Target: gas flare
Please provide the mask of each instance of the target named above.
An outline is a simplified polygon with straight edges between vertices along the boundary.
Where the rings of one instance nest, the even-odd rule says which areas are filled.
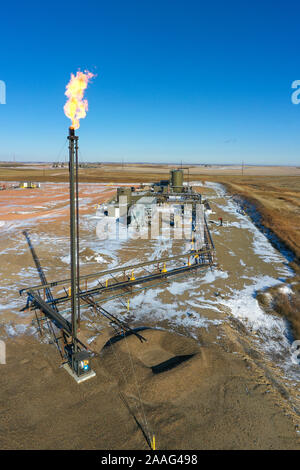
[[[78,129],[80,127],[79,120],[85,117],[88,109],[88,101],[85,99],[83,99],[85,89],[87,88],[89,81],[95,76],[90,72],[86,71],[84,72],[78,71],[75,77],[75,75],[71,73],[71,78],[68,84],[67,83],[65,94],[68,98],[68,99],[64,107],[64,112],[67,117],[71,119],[72,123],[71,127],[74,129]]]

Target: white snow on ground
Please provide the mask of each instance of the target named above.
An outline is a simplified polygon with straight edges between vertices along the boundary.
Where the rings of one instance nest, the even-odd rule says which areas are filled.
[[[188,289],[192,289],[194,284],[195,283],[191,280],[184,282],[177,282],[175,281],[170,284],[172,285],[167,286],[167,290],[173,295],[181,295]]]
[[[279,291],[283,294],[289,295],[293,294],[293,293],[292,289],[288,286],[283,286],[279,288]]]
[[[10,324],[6,326],[6,332],[10,337],[20,335],[25,333],[26,332],[28,334],[32,334],[35,332],[35,328],[20,324],[12,326],[11,324]]]
[[[197,296],[197,301],[194,301],[188,300],[186,303],[192,307],[200,309],[210,309],[220,313],[223,311],[218,308],[218,305],[216,301],[214,301]]]
[[[177,317],[175,322],[174,323],[178,324],[187,328],[208,328],[211,326],[215,325],[215,326],[219,325],[223,322],[222,321],[217,319],[213,320],[204,317],[198,313],[193,313],[189,311],[185,312],[183,312],[187,315],[183,318],[180,316]],[[197,335],[194,335],[195,339],[197,339]]]
[[[285,337],[286,327],[283,321],[272,315],[266,315],[260,307],[255,297],[255,293],[256,291],[266,287],[270,287],[278,284],[278,280],[268,276],[263,276],[259,278],[253,279],[254,283],[245,287],[241,290],[237,291],[233,291],[228,300],[220,299],[217,301],[219,303],[228,308],[231,314],[237,318],[246,322],[248,326],[255,330],[268,331],[271,335],[273,328],[275,328],[277,337],[279,334]]]
[[[229,227],[235,227],[240,229],[241,228],[245,228],[241,226],[241,222],[232,222],[226,221],[226,223],[223,223],[224,226]],[[221,207],[220,204],[219,207]],[[223,206],[222,207],[223,209]]]
[[[17,306],[16,302],[10,302],[5,304],[4,301],[4,299],[1,299],[0,307],[0,311],[2,310],[11,309],[12,311],[16,309],[17,307],[18,309],[18,304]]]
[[[81,256],[79,265],[84,265],[88,262],[92,261],[96,261],[97,256],[96,255],[86,256],[83,259],[82,255],[79,256]],[[60,258],[62,262],[67,264],[70,265],[71,261],[71,259],[70,254],[65,256],[64,256]]]
[[[176,302],[168,304],[161,301],[158,297],[163,290],[164,289],[149,289],[135,296],[134,298],[130,300],[130,308],[134,314],[135,318],[138,320],[143,320],[150,318],[154,321],[168,320],[171,324],[183,326],[187,328],[207,328],[212,325],[218,325],[223,322],[220,320],[211,320],[188,308],[185,308],[181,310]]]
[[[5,223],[1,226],[1,230],[0,235],[4,235],[5,233],[10,232],[13,230],[16,232],[21,232],[24,228],[24,227],[28,228],[30,226],[34,225],[34,218],[30,218],[30,219],[14,221],[5,221]]]
[[[108,261],[99,254],[97,256],[96,254],[95,261],[97,261],[99,263],[108,263]]]
[[[201,284],[210,283],[214,282],[215,280],[219,278],[226,279],[228,278],[228,274],[226,271],[222,271],[218,269],[215,269],[206,271],[204,276],[201,280]]]
[[[291,333],[288,323],[285,319],[264,312],[260,307],[258,302],[255,297],[255,291],[278,284],[278,280],[267,276],[262,276],[254,279],[254,283],[239,291],[233,291],[232,296],[227,300],[220,299],[219,303],[224,306],[231,315],[243,322],[246,327],[258,334],[257,345],[258,349],[265,351],[269,357],[282,367],[289,378],[293,378],[300,381],[300,369],[292,363],[291,353],[290,349],[292,340]]]
[[[254,236],[253,241],[253,249],[255,253],[259,255],[261,259],[268,263],[282,263],[283,260],[281,255],[279,253],[270,243],[264,235],[254,226],[252,230]],[[288,270],[287,273],[288,275]]]

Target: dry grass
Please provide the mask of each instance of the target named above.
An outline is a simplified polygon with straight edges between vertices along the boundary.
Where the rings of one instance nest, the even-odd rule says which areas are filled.
[[[269,313],[274,312],[279,315],[287,319],[290,323],[293,336],[296,339],[300,339],[300,281],[299,277],[294,279],[293,289],[291,294],[287,294],[283,292],[277,287],[272,287],[263,293],[258,294],[257,299],[263,309]],[[270,298],[265,294],[269,294],[272,296]]]
[[[80,168],[79,173],[81,182],[145,182],[156,181],[169,178],[170,169],[178,167],[178,165],[156,164],[138,164],[102,163],[97,165],[90,168]],[[0,180],[13,181],[32,180],[36,181],[63,182],[68,180],[68,172],[67,165],[63,168],[53,168],[48,164],[42,164],[36,165],[32,164],[10,163],[0,163]],[[185,169],[185,180],[199,180],[212,179],[216,181],[220,180],[241,180],[241,168],[238,166],[229,166],[227,167],[214,165],[206,167],[202,166],[193,166],[187,165],[189,170]],[[264,167],[252,166],[245,169],[246,176],[243,178],[260,178],[263,174],[265,178],[297,176],[300,178],[300,168],[294,167]]]
[[[108,164],[104,164],[94,168],[79,168],[79,178],[81,182],[103,182],[107,183],[112,182],[117,183],[126,182],[130,183],[141,182],[151,182],[169,178],[170,167],[166,165],[127,165],[123,168],[121,165]],[[30,167],[25,165],[19,168],[4,165],[6,166],[0,167],[0,181],[23,181],[48,182],[67,182],[69,178],[68,168],[49,168],[49,166]]]

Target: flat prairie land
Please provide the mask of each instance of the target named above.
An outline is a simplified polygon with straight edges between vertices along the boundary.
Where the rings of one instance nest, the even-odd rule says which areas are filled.
[[[300,167],[270,166],[247,166],[243,167],[236,165],[222,165],[191,166],[185,165],[185,181],[213,181],[225,184],[230,194],[238,194],[254,204],[262,216],[262,223],[276,234],[300,260]],[[173,165],[143,164],[96,164],[91,168],[79,168],[79,177],[81,182],[114,183],[143,183],[168,179],[170,170],[179,166]],[[0,168],[0,181],[68,182],[68,168],[53,168],[48,164],[24,164],[17,167],[15,163],[10,166],[2,164]]]
[[[91,164],[90,167],[79,169],[80,182],[128,182],[145,182],[158,181],[161,179],[168,179],[170,170],[174,168],[180,168],[180,165],[154,164],[114,164],[103,163],[101,164]],[[212,177],[241,177],[243,172],[243,178],[252,177],[281,177],[298,176],[300,179],[300,167],[270,166],[245,166],[242,170],[241,166],[235,165],[211,165],[203,166],[183,165],[185,176],[185,180],[199,180]],[[63,168],[53,168],[48,164],[18,164],[0,164],[0,181],[23,181],[32,180],[38,182],[64,182],[68,181],[68,172],[67,165]]]

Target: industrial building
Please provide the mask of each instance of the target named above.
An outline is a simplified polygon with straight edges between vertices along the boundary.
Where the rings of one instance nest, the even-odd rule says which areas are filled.
[[[196,211],[196,206],[201,206],[204,212],[205,208],[201,199],[201,194],[194,192],[192,187],[184,182],[184,173],[183,169],[171,169],[169,180],[163,180],[147,185],[141,185],[138,189],[124,186],[117,188],[117,192],[116,199],[112,200],[110,204],[98,207],[97,216],[101,218],[106,216],[115,218],[118,221],[132,228],[139,229],[147,227],[151,225],[155,222],[165,227],[168,225],[172,227],[179,228],[185,225],[191,226],[190,221],[195,229]]]

